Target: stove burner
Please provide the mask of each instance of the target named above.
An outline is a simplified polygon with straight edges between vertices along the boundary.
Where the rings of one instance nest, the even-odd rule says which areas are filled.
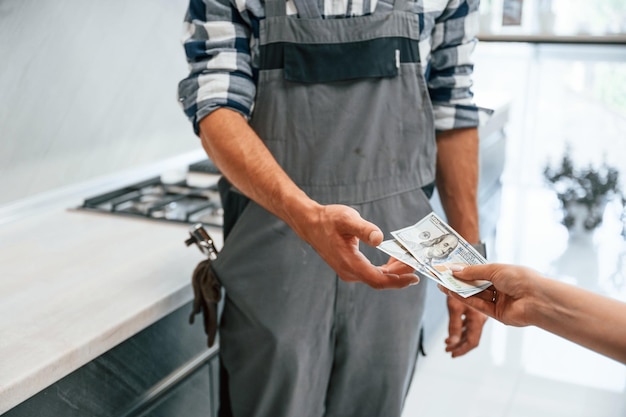
[[[86,199],[80,209],[165,221],[184,223],[201,223],[211,226],[222,226],[223,212],[216,183],[209,187],[193,187],[188,185],[185,180],[174,184],[164,184],[158,176],[114,191]]]

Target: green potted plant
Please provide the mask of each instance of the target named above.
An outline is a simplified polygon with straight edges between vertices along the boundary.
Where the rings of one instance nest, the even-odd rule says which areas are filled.
[[[589,165],[583,168],[575,167],[571,157],[570,148],[568,145],[559,165],[553,167],[548,164],[543,171],[544,177],[548,184],[555,192],[561,204],[563,215],[562,223],[570,230],[581,227],[588,231],[592,231],[601,224],[607,203],[614,198],[619,198],[623,208],[626,204],[626,200],[619,184],[619,171],[605,162],[598,166]]]

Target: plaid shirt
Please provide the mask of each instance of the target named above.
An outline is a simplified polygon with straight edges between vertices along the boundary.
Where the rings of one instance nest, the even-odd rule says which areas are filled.
[[[259,41],[259,21],[264,18],[264,3],[260,0],[191,0],[185,19],[186,35],[184,39],[184,46],[190,70],[189,76],[180,82],[178,92],[179,100],[198,134],[198,122],[217,108],[226,107],[237,111],[249,118],[252,114],[258,73]],[[478,126],[480,110],[474,104],[471,90],[473,65],[471,55],[476,43],[479,0],[415,0],[414,9],[421,21],[419,48],[423,71],[426,79],[435,117],[436,130]],[[376,0],[318,0],[323,3],[323,12],[325,17],[346,17],[362,15],[373,12],[376,6]],[[292,0],[287,0],[287,13],[292,15],[297,12]]]

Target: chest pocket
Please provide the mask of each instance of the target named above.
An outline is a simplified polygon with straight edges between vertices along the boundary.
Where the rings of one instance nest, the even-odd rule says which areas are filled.
[[[304,83],[320,83],[367,78],[397,77],[400,60],[399,38],[389,37],[373,39],[355,42],[323,44],[305,44],[289,43],[284,45],[284,78],[289,81]]]

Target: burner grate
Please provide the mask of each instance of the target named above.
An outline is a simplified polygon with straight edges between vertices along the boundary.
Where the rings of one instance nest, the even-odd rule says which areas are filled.
[[[202,223],[209,226],[216,226],[221,227],[223,223],[223,212],[216,183],[207,187],[190,186],[185,180],[172,184],[166,184],[162,182],[160,177],[154,177],[119,189],[85,199],[82,206],[78,209],[154,220],[184,223]]]

